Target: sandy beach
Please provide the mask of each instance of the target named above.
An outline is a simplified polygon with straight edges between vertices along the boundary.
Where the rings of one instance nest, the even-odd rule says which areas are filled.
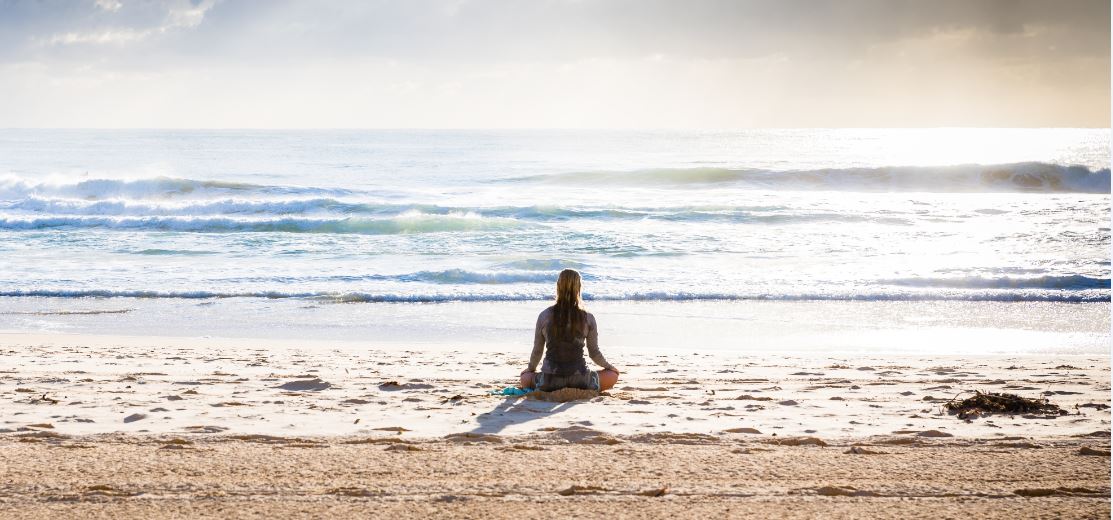
[[[0,392],[6,411],[0,433],[0,516],[15,518],[69,517],[326,516],[458,515],[464,517],[517,517],[548,508],[575,507],[586,515],[625,518],[719,516],[852,517],[1002,517],[1095,518],[1109,515],[1109,358],[1101,355],[1005,356],[780,355],[751,352],[611,349],[626,371],[615,390],[568,401],[491,395],[521,370],[523,353],[424,345],[411,350],[325,342],[5,333]],[[1046,398],[1063,409],[1064,415],[992,416],[965,421],[943,411],[944,402],[977,390]]]
[[[139,519],[836,519],[1111,519],[1112,330],[1110,1],[658,0],[324,0],[0,0],[0,520]]]

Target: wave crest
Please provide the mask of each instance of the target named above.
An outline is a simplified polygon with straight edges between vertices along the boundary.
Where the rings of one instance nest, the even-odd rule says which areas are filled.
[[[1104,289],[1108,291],[1111,287],[1111,280],[1107,278],[1095,278],[1082,275],[1065,275],[1061,276],[1048,275],[1035,277],[976,277],[934,278],[911,278],[880,280],[878,284],[907,287],[929,288],[980,289],[1021,289],[1076,290]]]
[[[211,291],[207,290],[177,291],[91,289],[27,289],[23,290],[0,290],[0,297],[103,298],[142,298],[195,299],[239,298],[308,299],[333,303],[409,303],[541,301],[552,299],[546,291],[532,291],[489,293],[384,293],[355,291],[345,292],[308,291],[304,292],[269,291]],[[635,292],[616,294],[584,294],[584,299],[591,301],[958,301],[1100,303],[1111,301],[1109,291],[1086,291],[1074,292],[1052,291],[1011,291],[970,291],[939,293],[892,293],[888,292],[862,293],[849,292],[776,294],[711,292],[704,293],[683,291]]]
[[[208,198],[261,193],[273,195],[294,194],[307,195],[348,194],[350,190],[289,186],[277,186],[215,180],[200,180],[162,176],[147,178],[125,179],[108,178],[72,179],[62,179],[36,182],[15,176],[0,176],[0,199],[15,200],[38,196],[78,199],[90,201],[114,199],[141,200],[160,200],[180,198]]]
[[[320,233],[384,235],[391,234],[480,231],[512,229],[525,227],[529,224],[510,219],[482,217],[478,215],[460,213],[431,215],[417,212],[409,212],[388,218],[369,218],[359,217],[337,218],[305,218],[241,219],[225,217],[78,217],[69,216],[32,218],[0,218],[0,230],[100,229],[147,231],[166,231],[210,233],[255,232]]]
[[[783,190],[814,190],[884,192],[1022,192],[1045,193],[1108,193],[1110,189],[1110,170],[1035,162],[990,165],[918,166],[867,167],[780,171],[759,169],[685,168],[650,169],[624,172],[600,171],[550,174],[504,179],[509,182],[630,186],[690,187],[702,185],[733,184],[756,189]]]

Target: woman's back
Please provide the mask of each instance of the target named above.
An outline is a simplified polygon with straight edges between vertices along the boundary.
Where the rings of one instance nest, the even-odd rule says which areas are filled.
[[[569,310],[581,314],[577,316],[560,316],[561,310],[555,305],[543,310],[538,319],[538,328],[544,337],[545,349],[545,365],[542,370],[547,373],[562,374],[584,373],[588,371],[584,356],[584,348],[588,346],[590,337],[597,345],[597,333],[594,316],[587,312],[579,309]],[[572,326],[561,326],[560,318],[570,319]]]

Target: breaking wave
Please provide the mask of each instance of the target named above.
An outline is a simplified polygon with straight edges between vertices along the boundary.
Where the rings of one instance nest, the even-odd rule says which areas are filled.
[[[539,301],[552,300],[546,286],[545,290],[491,293],[466,293],[338,292],[316,291],[297,292],[275,291],[211,291],[207,290],[179,291],[87,289],[46,289],[0,290],[0,297],[106,298],[226,299],[231,298],[302,299],[333,303],[422,303]],[[758,293],[699,292],[634,292],[618,294],[584,294],[584,299],[590,301],[953,301],[1097,303],[1110,301],[1109,291],[1087,291],[1075,292],[1053,291],[1010,291],[923,292],[919,293],[895,292],[854,293],[850,292],[769,294]]]
[[[908,287],[935,288],[978,289],[1035,289],[1066,290],[1111,289],[1111,280],[1107,278],[1096,278],[1079,275],[1053,276],[1049,275],[1036,277],[973,277],[951,278],[913,278],[881,280],[879,284]]]
[[[90,201],[113,199],[143,200],[154,199],[206,198],[263,194],[275,196],[296,194],[301,195],[345,195],[351,190],[290,186],[261,185],[248,183],[211,180],[198,180],[160,176],[160,177],[128,179],[101,178],[81,179],[56,179],[44,181],[34,181],[11,175],[0,176],[0,200],[10,200],[34,197],[52,197],[78,199]]]
[[[619,187],[696,187],[710,185],[727,185],[770,190],[817,190],[883,192],[889,191],[954,192],[1110,193],[1110,170],[1036,162],[987,165],[904,166],[791,170],[775,170],[744,168],[661,168],[630,171],[600,171],[572,172],[505,178],[487,182],[569,185],[603,185]],[[351,189],[304,186],[267,185],[237,182],[164,177],[125,179],[99,178],[32,180],[10,174],[0,176],[0,199],[11,209],[52,213],[100,214],[191,215],[234,213],[299,213],[317,210],[362,213],[389,210],[391,206],[340,200],[353,195],[363,200],[372,194]],[[526,208],[492,208],[498,212],[518,212],[526,209],[539,218],[626,216],[628,209],[587,209],[566,215],[567,208],[533,206]]]
[[[41,218],[37,225],[44,227],[61,227],[50,222],[66,222],[69,227],[93,226],[120,229],[139,229],[143,227],[135,218],[119,223],[82,217],[146,217],[149,225],[164,229],[176,229],[170,218],[149,220],[150,217],[286,217],[303,216],[324,219],[373,217],[377,219],[398,218],[407,215],[441,216],[468,215],[475,217],[540,222],[560,222],[576,220],[616,220],[620,221],[655,220],[678,222],[715,222],[741,224],[793,224],[819,222],[876,223],[898,225],[910,224],[908,220],[900,217],[859,215],[818,210],[794,211],[768,206],[705,206],[601,208],[545,206],[454,207],[423,204],[364,203],[325,198],[282,200],[246,200],[238,199],[191,201],[158,204],[151,201],[48,199],[33,197],[28,199],[0,202],[0,210],[14,213],[0,218],[9,221],[8,225],[0,224],[1,229],[32,229],[16,222],[47,214],[54,219]],[[197,230],[195,226],[189,225],[183,230]]]
[[[428,214],[417,212],[408,212],[393,217],[383,218],[350,217],[344,218],[292,218],[248,219],[224,217],[100,217],[66,216],[31,218],[0,218],[0,230],[102,229],[144,231],[166,231],[208,233],[260,232],[363,234],[373,235],[500,230],[527,227],[527,223],[505,218],[491,218],[467,213],[439,214]]]
[[[1045,193],[1108,193],[1110,189],[1110,170],[1035,162],[986,165],[923,166],[900,166],[777,171],[760,169],[682,168],[649,169],[624,172],[603,171],[562,173],[511,178],[500,182],[673,187],[728,184],[767,190],[816,190],[882,192],[1022,192]]]

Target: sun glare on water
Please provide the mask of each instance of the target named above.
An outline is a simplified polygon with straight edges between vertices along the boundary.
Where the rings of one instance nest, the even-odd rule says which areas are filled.
[[[930,128],[916,129],[898,129],[887,131],[871,130],[846,130],[856,138],[848,141],[857,144],[856,155],[873,157],[880,163],[897,166],[941,166],[971,164],[1003,164],[1034,161],[1045,161],[1049,158],[1065,157],[1069,151],[1092,134],[1080,129],[1058,129],[1052,130],[1030,129]]]

